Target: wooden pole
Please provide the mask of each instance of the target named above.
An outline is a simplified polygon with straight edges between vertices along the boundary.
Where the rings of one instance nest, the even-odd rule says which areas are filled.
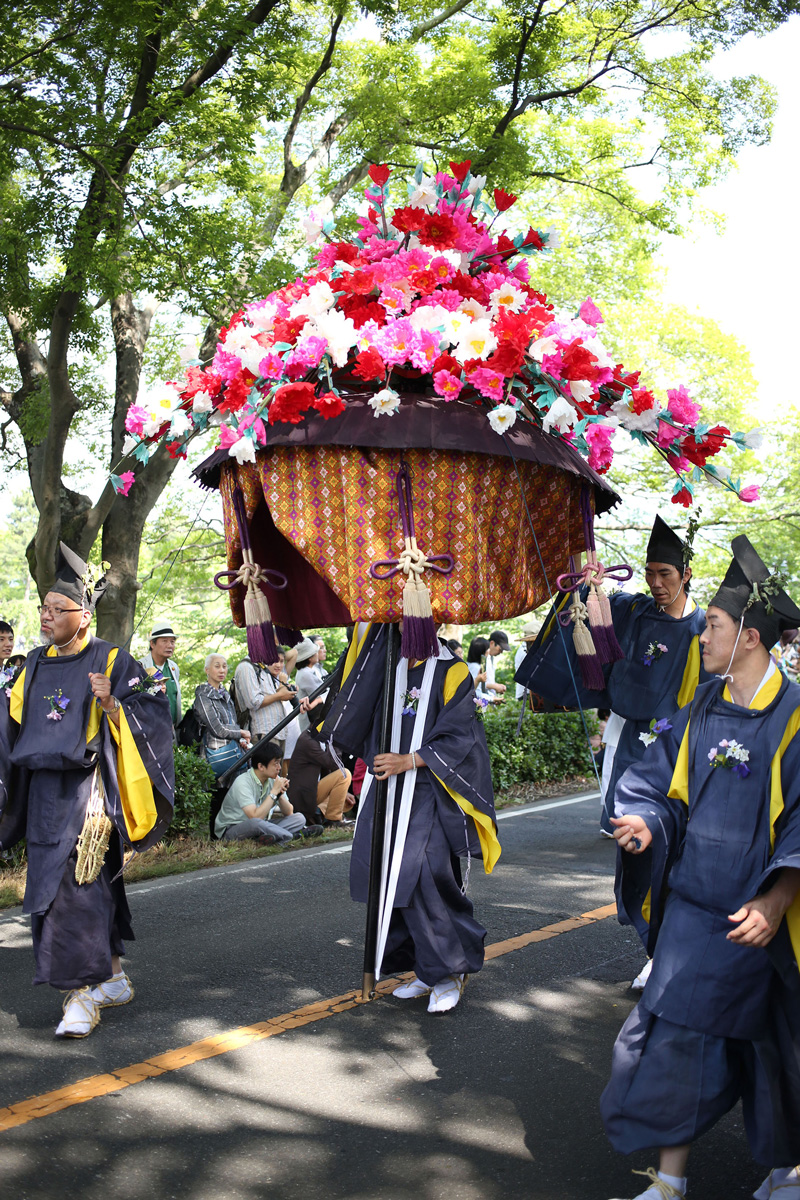
[[[370,863],[362,990],[362,1000],[366,1001],[374,998],[376,979],[376,962],[384,836],[385,832],[388,778],[375,781]],[[380,732],[377,753],[387,753],[390,749],[394,694],[399,645],[399,629],[395,624],[388,626]]]

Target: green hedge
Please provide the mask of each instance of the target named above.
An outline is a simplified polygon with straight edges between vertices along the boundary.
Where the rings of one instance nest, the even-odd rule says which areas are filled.
[[[208,836],[209,824],[210,800],[215,788],[215,776],[207,761],[190,748],[176,747],[174,752],[175,772],[175,803],[174,816],[167,835],[169,837],[191,834]]]
[[[490,757],[493,782],[496,791],[502,791],[517,782],[556,782],[575,775],[593,776],[592,760],[580,713],[525,714],[521,730],[518,735],[519,704],[507,703],[487,710],[483,720]],[[588,713],[586,719],[590,734],[596,732],[596,721],[593,713]]]

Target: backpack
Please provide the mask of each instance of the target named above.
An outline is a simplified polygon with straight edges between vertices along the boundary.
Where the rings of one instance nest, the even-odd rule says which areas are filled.
[[[203,728],[192,706],[190,707],[181,719],[176,728],[176,739],[179,746],[187,748],[196,748],[201,744],[203,737]]]

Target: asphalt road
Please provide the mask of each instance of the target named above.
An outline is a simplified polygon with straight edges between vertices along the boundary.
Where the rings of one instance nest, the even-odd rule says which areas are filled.
[[[614,847],[598,836],[596,799],[544,803],[505,815],[499,827],[504,853],[492,878],[473,870],[470,891],[491,945],[555,925],[550,937],[501,952],[469,985],[463,1002],[450,1015],[428,1016],[424,1000],[400,1002],[389,995],[332,1013],[325,1003],[275,1036],[223,1039],[214,1058],[167,1053],[340,996],[360,985],[364,910],[347,898],[348,846],[335,846],[131,886],[129,895],[137,937],[126,963],[137,993],[131,1006],[105,1011],[100,1027],[85,1041],[54,1040],[61,998],[49,988],[31,989],[32,959],[27,921],[15,910],[0,918],[0,1110],[32,1097],[50,1096],[18,1109],[23,1123],[0,1132],[0,1197],[4,1200],[333,1200],[598,1200],[636,1196],[642,1183],[629,1172],[653,1163],[652,1155],[621,1159],[607,1144],[597,1109],[616,1032],[636,999],[627,986],[644,960],[636,938],[612,918],[568,921],[612,902]],[[690,1165],[689,1200],[746,1200],[765,1173],[751,1162],[738,1108],[696,1146]],[[144,1079],[155,1067],[118,1072],[157,1058],[165,1073]]]

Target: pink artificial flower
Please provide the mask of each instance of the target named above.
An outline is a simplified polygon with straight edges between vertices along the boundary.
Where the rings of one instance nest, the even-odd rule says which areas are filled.
[[[684,435],[684,431],[669,424],[663,421],[659,421],[656,442],[659,447],[664,448],[669,446]]]
[[[678,389],[672,389],[667,391],[668,401],[668,408],[677,421],[686,425],[693,426],[699,418],[701,413],[701,406],[692,400],[685,387],[681,385]]]
[[[131,487],[135,480],[134,472],[126,471],[119,476],[120,484],[115,486],[115,491],[119,494],[124,496],[128,495]]]
[[[485,367],[479,367],[472,371],[468,377],[470,384],[476,388],[482,395],[499,402],[503,399],[503,392],[505,384],[505,378],[501,372]]]
[[[266,444],[267,439],[266,430],[262,419],[253,412],[239,423],[238,434],[241,435],[247,429],[252,427],[256,434],[257,441],[262,445]]]
[[[440,340],[441,335],[433,333],[427,330],[420,330],[411,351],[411,361],[414,366],[423,371],[429,371],[439,354]]]
[[[440,370],[435,373],[434,378],[434,388],[435,392],[446,400],[451,400],[457,398],[463,387],[461,380],[447,370]]]
[[[589,466],[600,473],[607,471],[613,461],[613,451],[612,444],[613,430],[596,422],[587,426],[584,433],[585,439],[589,448]]]
[[[590,325],[595,326],[605,322],[602,314],[591,298],[587,298],[580,307],[579,312],[580,318]]]
[[[739,499],[747,503],[752,503],[758,501],[760,498],[760,485],[749,485],[739,490]]]
[[[328,346],[327,339],[312,335],[301,339],[297,344],[291,355],[291,361],[293,365],[300,365],[307,370],[318,365]]]
[[[146,422],[150,420],[150,413],[144,408],[133,404],[128,410],[125,422],[125,427],[126,431],[141,438],[143,426]]]
[[[220,448],[226,449],[230,448],[233,444],[239,440],[240,436],[239,429],[227,424],[220,425]]]
[[[398,365],[409,361],[417,344],[417,334],[408,318],[400,318],[389,323],[382,328],[375,339],[375,344],[385,363],[390,366]]]
[[[224,349],[223,345],[218,345],[212,365],[213,372],[221,377],[226,384],[234,381],[242,370],[242,362],[240,358]]]
[[[264,379],[273,380],[277,380],[282,378],[284,374],[284,364],[282,358],[277,353],[270,353],[263,358],[258,367],[259,373]]]
[[[447,282],[451,279],[456,272],[456,268],[443,256],[437,255],[430,260],[429,268],[442,283]]]

